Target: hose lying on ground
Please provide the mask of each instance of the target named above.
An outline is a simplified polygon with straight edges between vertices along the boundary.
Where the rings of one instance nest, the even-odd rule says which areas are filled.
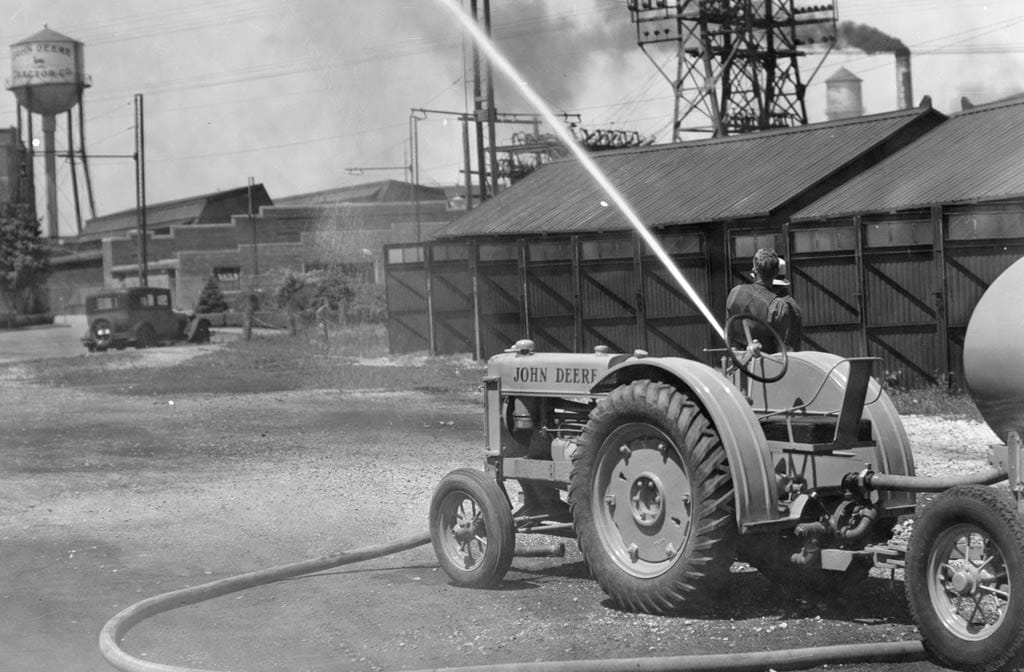
[[[924,660],[926,656],[921,641],[854,644],[759,652],[663,657],[497,664],[444,669],[461,672],[521,672],[528,670],[543,672],[638,672],[757,671],[769,669],[786,670],[804,669],[829,664],[843,664],[863,662],[901,661],[906,662]],[[145,599],[121,611],[105,624],[99,636],[100,652],[112,666],[123,672],[211,672],[215,671],[156,663],[132,656],[120,648],[120,642],[132,627],[158,614],[246,589],[397,553],[430,543],[430,533],[421,533],[383,544],[370,546],[238,575],[191,587],[173,591]]]

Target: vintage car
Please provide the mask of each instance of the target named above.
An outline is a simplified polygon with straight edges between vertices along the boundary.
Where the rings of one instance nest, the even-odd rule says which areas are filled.
[[[111,348],[122,349],[128,345],[141,348],[176,342],[202,343],[209,342],[211,333],[209,320],[196,315],[173,310],[170,289],[150,287],[134,287],[107,291],[86,297],[86,311],[88,330],[82,341],[89,351],[102,351]]]

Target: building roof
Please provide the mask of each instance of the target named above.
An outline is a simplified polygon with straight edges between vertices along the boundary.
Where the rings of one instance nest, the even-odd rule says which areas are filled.
[[[165,228],[172,225],[182,225],[229,222],[232,215],[247,212],[249,186],[153,204],[146,203],[146,229]],[[118,235],[123,235],[137,229],[137,214],[135,208],[91,219],[87,223],[79,239],[89,240]],[[273,203],[262,184],[253,186],[253,210]]]
[[[837,217],[876,212],[886,212],[944,205],[1024,197],[1024,98],[1017,96],[1001,101],[975,107],[954,114],[945,122],[918,140],[794,214],[793,221]]]
[[[275,205],[290,206],[323,205],[342,203],[389,203],[421,201],[447,201],[445,189],[431,187],[393,180],[379,181],[284,197],[275,200]]]
[[[947,117],[927,107],[723,138],[594,153],[593,159],[649,227],[768,216],[847,171],[859,171],[943,121]],[[629,229],[629,223],[617,208],[602,205],[608,198],[574,157],[547,163],[520,182],[444,228],[435,237],[449,237],[612,231]]]

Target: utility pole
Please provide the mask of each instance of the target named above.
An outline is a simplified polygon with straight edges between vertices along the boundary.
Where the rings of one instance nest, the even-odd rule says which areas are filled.
[[[143,94],[135,94],[134,98],[135,106],[135,138],[136,186],[137,242],[139,287],[148,287],[147,248],[147,236],[145,182],[144,116],[143,107]]]

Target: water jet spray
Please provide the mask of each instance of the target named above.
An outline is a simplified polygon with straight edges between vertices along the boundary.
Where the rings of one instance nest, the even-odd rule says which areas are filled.
[[[588,153],[576,140],[572,134],[560,121],[544,100],[536,93],[507,58],[502,54],[479,26],[452,0],[438,0],[442,5],[453,14],[491,61],[511,82],[549,125],[558,137],[570,150],[646,243],[720,337],[724,339],[724,330],[710,310],[670,257],[663,247],[641,220],[637,214]]]

